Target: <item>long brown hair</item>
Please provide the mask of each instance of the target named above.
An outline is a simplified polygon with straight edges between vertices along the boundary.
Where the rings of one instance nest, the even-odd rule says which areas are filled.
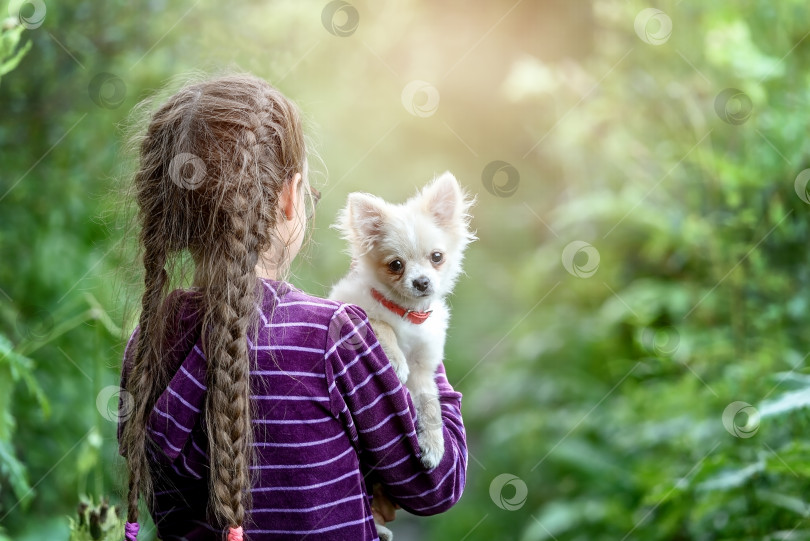
[[[295,104],[261,78],[242,74],[219,77],[185,85],[151,115],[147,129],[138,138],[139,165],[131,189],[138,207],[139,247],[142,254],[144,288],[137,340],[126,390],[134,400],[134,410],[123,429],[122,446],[125,450],[129,475],[127,520],[133,523],[138,519],[139,494],[151,499],[153,485],[147,460],[146,421],[159,395],[164,391],[171,377],[161,356],[166,344],[166,300],[170,279],[166,263],[180,255],[192,255],[200,305],[203,351],[207,362],[205,426],[209,441],[210,473],[209,509],[222,526],[241,527],[250,506],[251,418],[248,350],[246,336],[256,329],[256,306],[262,300],[255,269],[260,255],[272,246],[285,249],[274,236],[279,195],[284,185],[299,172],[306,178],[306,148],[300,113]]]

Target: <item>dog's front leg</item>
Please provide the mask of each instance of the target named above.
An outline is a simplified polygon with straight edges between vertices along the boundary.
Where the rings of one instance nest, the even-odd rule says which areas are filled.
[[[411,394],[417,414],[417,436],[422,454],[421,460],[428,469],[436,468],[445,453],[444,445],[443,424],[438,388],[433,375],[433,370],[425,366],[415,366],[411,372],[407,386]]]
[[[381,320],[375,319],[370,319],[370,322],[376,336],[393,367],[395,372],[403,384],[407,382],[409,375],[409,367],[404,355],[398,344],[397,338],[394,330],[389,324]]]

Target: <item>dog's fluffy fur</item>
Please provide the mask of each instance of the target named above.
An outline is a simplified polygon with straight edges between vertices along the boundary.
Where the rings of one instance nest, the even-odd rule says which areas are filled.
[[[447,171],[402,205],[390,204],[378,197],[363,193],[352,193],[335,226],[348,242],[353,263],[351,272],[335,285],[330,294],[330,298],[358,305],[366,311],[376,334],[396,373],[409,390],[417,413],[417,429],[422,461],[429,470],[439,464],[444,452],[443,428],[437,387],[434,378],[435,370],[442,361],[449,311],[444,299],[450,293],[462,269],[461,265],[465,249],[476,237],[469,229],[469,209],[475,201],[466,195],[453,175]],[[394,313],[372,297],[372,287],[401,307],[415,311],[433,311],[423,324],[416,325]]]

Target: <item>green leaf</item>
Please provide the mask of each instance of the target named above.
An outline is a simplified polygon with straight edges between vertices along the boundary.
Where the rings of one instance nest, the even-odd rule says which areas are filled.
[[[5,363],[10,371],[11,379],[15,382],[21,380],[25,383],[28,390],[34,397],[46,416],[50,415],[50,405],[44,392],[34,377],[33,373],[34,365],[34,361],[27,357],[16,352],[10,340],[2,334],[0,334],[0,367]],[[2,411],[2,405],[0,405],[0,411]]]
[[[22,59],[32,47],[32,42],[28,41],[23,47],[17,49],[24,27],[18,24],[6,29],[0,29],[0,78],[11,71],[16,68]]]
[[[725,470],[701,483],[696,487],[700,490],[704,490],[708,491],[715,490],[723,490],[727,491],[741,486],[754,477],[765,470],[765,461],[760,461],[742,468]]]
[[[806,517],[810,512],[810,505],[799,497],[771,491],[763,490],[757,490],[756,497],[766,505],[774,505],[794,512],[802,517]]]
[[[772,400],[761,403],[758,408],[759,413],[761,418],[783,415],[792,411],[810,406],[810,387],[798,390],[786,392]]]
[[[22,355],[14,351],[14,345],[6,336],[0,333],[0,364],[6,363],[11,371],[11,374],[14,381],[18,381],[20,379],[22,372],[29,371],[33,368],[33,361],[29,358]]]
[[[10,72],[17,67],[22,59],[32,47],[33,42],[29,41],[14,54],[14,55],[0,63],[0,77]]]
[[[21,501],[24,506],[28,502],[31,494],[31,488],[27,478],[25,466],[16,458],[9,442],[0,441],[0,476],[8,480],[14,493],[16,498]]]
[[[598,501],[564,501],[550,503],[544,507],[538,518],[530,522],[521,539],[523,541],[544,541],[548,539],[554,539],[558,536],[581,525],[586,522],[597,522],[603,518],[607,511],[607,505]]]

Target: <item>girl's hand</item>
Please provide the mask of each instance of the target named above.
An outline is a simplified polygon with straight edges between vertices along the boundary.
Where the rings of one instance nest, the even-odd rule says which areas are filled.
[[[379,483],[374,483],[373,488],[372,513],[375,521],[379,524],[383,525],[396,519],[395,514],[397,509],[401,509],[399,505],[392,502],[390,500],[382,491],[382,485]]]

